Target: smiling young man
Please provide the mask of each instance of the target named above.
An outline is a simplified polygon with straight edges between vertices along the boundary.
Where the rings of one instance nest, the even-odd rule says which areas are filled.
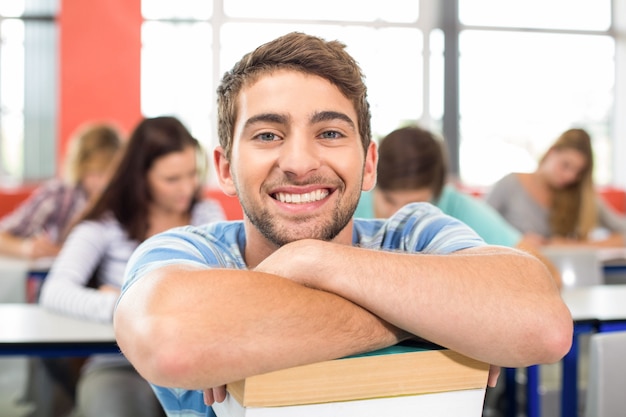
[[[559,360],[570,347],[573,321],[546,269],[537,259],[514,250],[486,245],[471,229],[425,202],[407,206],[386,220],[353,220],[361,190],[370,190],[375,185],[377,153],[370,136],[370,115],[362,73],[342,44],[299,33],[292,33],[256,48],[225,74],[218,91],[220,145],[213,154],[222,190],[239,198],[244,211],[244,220],[171,230],[148,240],[136,251],[128,266],[126,283],[115,313],[115,330],[120,348],[143,376],[152,383],[166,411],[174,415],[214,415],[209,404],[224,399],[224,384],[253,375],[378,349],[416,335],[466,355],[495,365],[516,367]]]

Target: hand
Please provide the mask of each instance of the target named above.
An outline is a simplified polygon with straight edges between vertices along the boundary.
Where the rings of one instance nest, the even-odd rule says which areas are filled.
[[[490,387],[495,387],[501,370],[500,366],[490,365],[488,379],[487,385]]]
[[[54,243],[47,234],[42,234],[37,236],[24,240],[22,244],[22,253],[24,257],[36,259],[34,258],[52,257],[56,256],[60,250],[60,246]]]
[[[550,238],[547,244],[553,246],[574,246],[578,245],[582,242],[576,239],[557,236],[553,236],[555,237]]]
[[[291,242],[279,248],[266,258],[254,268],[254,271],[268,273],[289,279],[302,285],[320,289],[315,280],[320,274],[321,265],[318,263],[322,252],[328,243],[319,240],[309,239],[302,239],[302,240]]]
[[[210,406],[216,402],[220,403],[224,401],[226,397],[226,385],[216,387],[203,390],[203,396],[205,405]]]
[[[548,240],[542,236],[538,234],[532,233],[528,233],[524,234],[518,246],[527,245],[531,246],[532,247],[540,247],[547,244]]]
[[[110,285],[102,285],[98,287],[98,290],[102,292],[114,293],[117,295],[119,295],[121,293],[121,289],[118,287]]]

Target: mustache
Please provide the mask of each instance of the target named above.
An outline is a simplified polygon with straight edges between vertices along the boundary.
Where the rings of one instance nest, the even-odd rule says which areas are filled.
[[[265,188],[276,188],[290,186],[296,186],[301,187],[305,186],[322,184],[327,185],[337,186],[344,183],[335,179],[331,180],[327,179],[318,175],[314,175],[305,179],[300,180],[292,178],[285,176],[281,179],[273,181],[265,184]]]

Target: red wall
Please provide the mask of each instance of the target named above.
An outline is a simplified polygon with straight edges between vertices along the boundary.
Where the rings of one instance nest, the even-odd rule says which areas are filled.
[[[59,106],[57,166],[61,166],[69,138],[78,127],[89,121],[108,121],[116,124],[124,133],[128,133],[141,118],[140,101],[140,52],[141,46],[140,31],[142,20],[139,0],[61,0],[58,22],[59,26]],[[0,190],[0,216],[10,211],[33,189],[31,184],[16,189]]]
[[[207,188],[205,191],[205,197],[210,198],[220,203],[228,220],[238,220],[243,218],[243,211],[237,198],[226,195],[221,189],[215,188]],[[25,186],[18,189],[0,190],[0,218],[12,211],[29,196],[35,188],[35,186]]]
[[[114,121],[125,133],[129,132],[141,117],[140,104],[140,51],[141,47],[140,30],[142,20],[139,0],[62,0],[58,22],[60,27],[59,131],[58,136],[60,143],[57,159],[61,161],[69,138],[76,128],[88,121]]]

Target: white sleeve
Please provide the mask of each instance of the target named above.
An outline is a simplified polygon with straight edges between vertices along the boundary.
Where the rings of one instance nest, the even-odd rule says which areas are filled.
[[[101,222],[87,221],[81,223],[74,228],[63,245],[62,249],[55,261],[42,286],[39,303],[48,308],[66,314],[101,322],[111,322],[114,306],[118,296],[114,293],[104,292],[87,287],[91,279],[105,255],[109,245],[107,237],[107,225]]]

